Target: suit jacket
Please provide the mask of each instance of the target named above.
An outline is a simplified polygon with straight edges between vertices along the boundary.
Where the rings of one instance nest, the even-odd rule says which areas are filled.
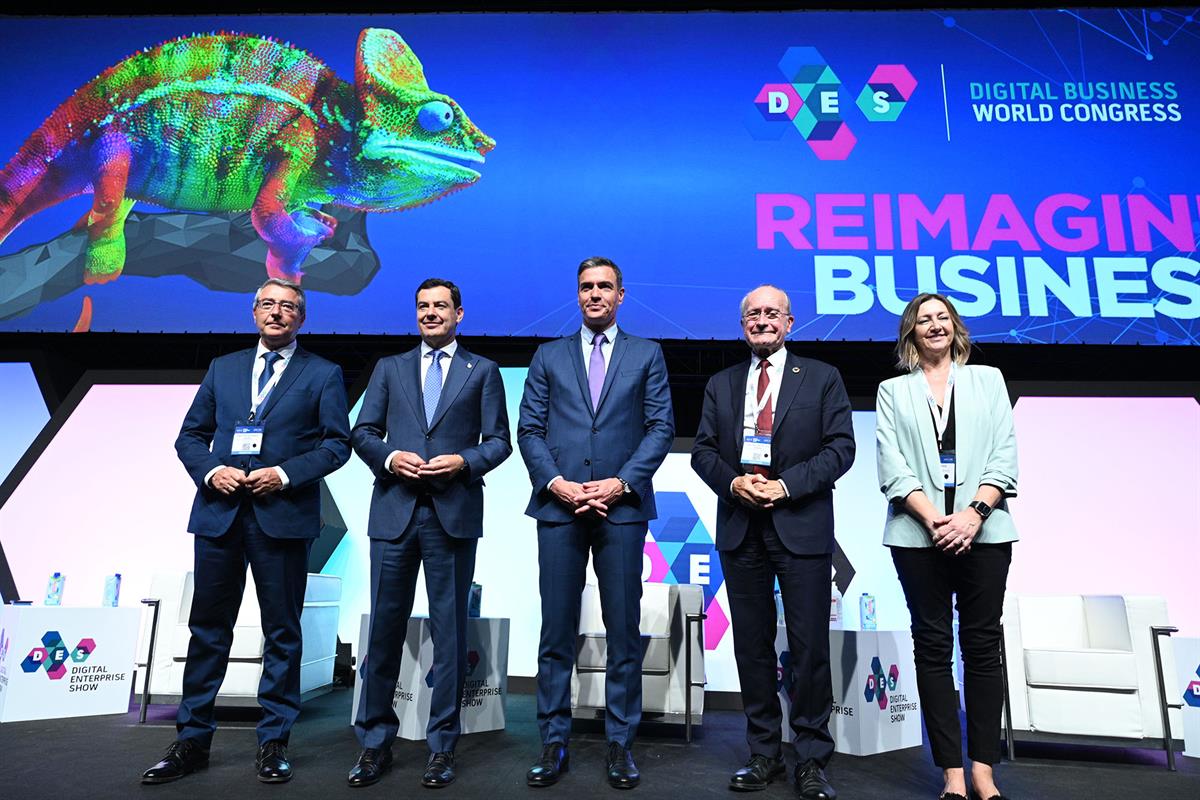
[[[945,494],[935,431],[922,378],[916,371],[881,382],[877,395],[877,464],[880,486],[890,505],[884,532],[884,544],[906,547],[932,547],[932,542],[923,525],[903,509],[903,499],[914,490],[923,490],[936,508],[945,509]],[[954,511],[965,510],[983,482],[1000,488],[1006,498],[1017,495],[1017,455],[1012,410],[1002,373],[988,366],[959,366],[956,371],[952,400],[955,423],[956,480]],[[981,543],[999,543],[1017,540],[1017,534],[1003,497],[974,541]]]
[[[520,407],[518,443],[534,488],[525,514],[543,522],[566,523],[576,516],[545,487],[557,474],[575,483],[620,476],[632,489],[608,511],[608,521],[618,524],[651,520],[657,516],[651,478],[671,448],[674,436],[674,420],[664,358],[659,344],[634,336],[618,328],[597,409],[593,411],[578,329],[569,336],[543,344],[537,349],[530,366]]]
[[[278,466],[289,476],[288,488],[253,499],[252,507],[260,527],[270,536],[281,538],[316,538],[320,532],[320,479],[343,465],[349,459],[349,427],[345,388],[340,367],[297,346],[274,389],[259,410],[258,417],[265,430],[260,454],[253,456],[234,456],[230,453],[235,425],[246,422],[251,406],[251,377],[256,350],[251,348],[214,359],[188,411],[175,444],[179,458],[198,487],[187,530],[198,535],[214,537],[224,534],[231,526],[245,495],[241,492],[226,496],[203,483],[208,472],[223,465],[249,470]]]
[[[483,476],[512,454],[503,383],[496,363],[468,352],[460,343],[449,365],[440,399],[431,425],[426,424],[424,406],[420,348],[379,360],[373,372],[352,435],[353,449],[376,476],[370,509],[368,536],[375,539],[397,539],[410,522],[419,495],[430,494],[439,522],[449,535],[461,538],[480,538],[483,532]],[[426,460],[442,454],[460,454],[467,466],[451,478],[416,482],[401,479],[384,467],[388,455],[395,450],[414,452]]]
[[[741,544],[753,514],[770,513],[779,537],[789,551],[798,554],[828,554],[834,550],[834,524],[832,494],[835,481],[851,467],[855,452],[851,408],[840,374],[830,365],[788,353],[773,418],[771,478],[783,479],[790,495],[768,512],[753,511],[734,497],[729,487],[734,479],[746,471],[740,462],[749,361],[715,374],[706,386],[701,419],[692,453],[692,467],[718,497],[717,550],[733,550]]]

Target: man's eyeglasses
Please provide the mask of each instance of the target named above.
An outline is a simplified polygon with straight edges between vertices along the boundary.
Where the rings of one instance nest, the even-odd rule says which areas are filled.
[[[258,308],[269,313],[278,308],[281,313],[294,314],[299,311],[299,305],[291,301],[277,301],[273,299],[267,298],[257,301]]]
[[[755,322],[762,318],[773,322],[789,315],[787,313],[777,309],[768,309],[762,310],[756,309],[745,312],[742,318],[746,321]]]

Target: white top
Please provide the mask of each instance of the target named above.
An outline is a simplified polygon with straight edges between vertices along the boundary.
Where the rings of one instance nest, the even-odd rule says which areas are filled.
[[[420,365],[420,388],[423,392],[427,373],[433,361],[431,354],[434,349],[423,340],[420,345],[421,356]],[[455,339],[448,344],[438,349],[445,354],[441,360],[442,374],[442,383],[444,387],[449,368],[449,365],[457,350],[457,340]]]
[[[763,359],[752,353],[750,369],[747,378],[743,424],[743,430],[746,435],[754,435],[758,416],[761,405],[758,397],[759,367]],[[783,376],[787,355],[787,348],[781,347],[766,359],[770,365],[767,369],[769,383],[768,390],[773,413],[777,409],[779,392]]]

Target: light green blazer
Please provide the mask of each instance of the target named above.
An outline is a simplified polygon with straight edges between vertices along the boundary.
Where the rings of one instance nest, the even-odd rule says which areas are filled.
[[[914,490],[923,490],[936,508],[945,509],[945,495],[935,432],[922,378],[917,371],[881,382],[877,395],[877,465],[880,487],[890,504],[882,542],[887,546],[928,547],[933,544],[924,526],[904,510],[902,500]],[[1012,410],[1001,372],[989,366],[959,366],[956,371],[953,395],[957,481],[953,511],[964,510],[973,499],[981,482],[1000,487],[1006,499],[1017,495],[1018,462]],[[1005,498],[984,523],[976,543],[1000,543],[1014,541],[1018,538]]]

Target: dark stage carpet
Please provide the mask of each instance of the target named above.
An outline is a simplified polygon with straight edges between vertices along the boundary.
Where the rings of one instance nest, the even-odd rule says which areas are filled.
[[[298,800],[338,797],[419,797],[431,794],[418,783],[426,757],[424,742],[397,742],[395,767],[379,785],[351,793],[344,780],[359,751],[349,724],[350,692],[339,690],[306,703],[292,736],[291,755],[296,777],[286,786],[262,785],[253,778],[254,740],[252,712],[224,721],[216,736],[210,768],[170,785],[140,786],[140,772],[154,763],[174,737],[173,708],[154,707],[147,725],[138,725],[135,711],[128,715],[0,725],[0,798],[203,798],[223,800],[270,795]],[[1037,745],[1018,747],[1019,761],[998,766],[999,784],[1009,798],[1049,800],[1200,800],[1200,761],[1179,757],[1179,773],[1167,773],[1163,752]],[[525,771],[540,750],[532,695],[514,694],[508,698],[506,731],[465,736],[458,747],[459,778],[454,785],[436,792],[437,799],[466,798],[541,800],[617,797],[603,780],[604,736],[598,727],[575,731],[571,747],[571,771],[554,787],[534,791],[524,784]],[[743,719],[740,711],[709,711],[696,741],[686,745],[680,727],[645,727],[634,751],[643,776],[641,787],[625,798],[733,798],[727,787],[728,774],[745,759]],[[836,755],[828,773],[843,800],[862,798],[933,800],[942,786],[925,746],[866,758]],[[764,799],[796,797],[790,784],[777,783],[757,796]]]

